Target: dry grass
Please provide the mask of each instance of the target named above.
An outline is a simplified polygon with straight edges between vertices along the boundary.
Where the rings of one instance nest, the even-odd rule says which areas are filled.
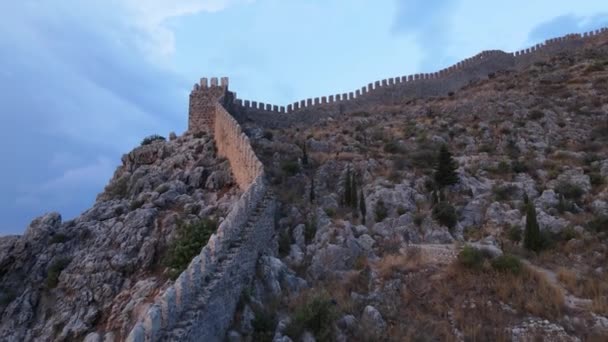
[[[405,254],[391,254],[387,255],[374,264],[374,266],[380,278],[385,280],[395,276],[395,274],[417,271],[426,261],[420,250],[417,248],[408,248]]]

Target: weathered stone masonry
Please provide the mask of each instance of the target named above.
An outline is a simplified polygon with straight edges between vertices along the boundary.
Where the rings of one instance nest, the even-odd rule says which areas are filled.
[[[238,184],[244,192],[207,244],[174,283],[155,299],[143,316],[138,319],[126,340],[131,342],[164,341],[223,341],[242,291],[252,279],[259,255],[269,248],[274,231],[275,200],[265,181],[263,165],[254,153],[247,136],[243,133],[239,124],[223,107],[228,85],[224,78],[219,85],[216,79],[212,79],[210,86],[204,78],[201,86],[194,89],[190,98],[189,132],[193,133],[203,131],[213,134],[219,154],[228,159]]]
[[[289,126],[295,123],[312,123],[329,115],[346,114],[358,111],[364,111],[380,104],[387,105],[403,103],[413,98],[445,96],[460,89],[475,80],[488,78],[489,74],[504,70],[519,70],[559,53],[579,49],[584,43],[595,42],[604,42],[608,40],[608,28],[597,30],[581,34],[571,34],[563,37],[551,39],[527,49],[510,53],[497,50],[485,51],[437,72],[411,75],[375,81],[352,92],[302,100],[285,106],[280,106],[236,98],[236,94],[228,92],[233,96],[224,104],[231,114],[241,122],[250,120],[259,125],[272,128]]]

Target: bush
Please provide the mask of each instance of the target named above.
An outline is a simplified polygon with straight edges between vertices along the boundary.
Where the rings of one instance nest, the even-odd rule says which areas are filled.
[[[413,221],[416,226],[420,227],[424,220],[425,216],[425,214],[421,212],[416,212],[413,217]]]
[[[583,189],[582,189],[578,186],[574,184],[566,182],[560,182],[556,187],[556,192],[564,196],[565,198],[577,201],[581,198],[584,193]]]
[[[384,151],[388,153],[394,153],[392,154],[400,153],[401,151],[401,149],[397,142],[393,141],[388,141],[390,142],[385,143],[384,147]]]
[[[155,135],[151,135],[143,139],[141,143],[141,146],[152,144],[153,142],[160,141],[166,141],[166,138],[157,134],[153,134]]]
[[[273,133],[270,131],[264,131],[263,134],[263,138],[268,139],[266,140],[272,141],[273,139]]]
[[[275,328],[277,323],[275,314],[272,312],[264,310],[257,310],[253,313],[255,314],[254,318],[251,323],[254,331],[252,337],[254,341],[267,342],[271,342],[273,339]]]
[[[457,214],[455,208],[449,203],[444,201],[438,203],[433,209],[433,217],[436,221],[450,229],[454,228],[457,222]]]
[[[525,173],[529,171],[529,166],[524,161],[514,160],[511,164],[511,170],[515,173]]]
[[[480,269],[484,262],[485,258],[483,253],[479,250],[470,246],[465,246],[459,254],[458,257],[458,262],[463,266],[470,269]]]
[[[304,232],[305,242],[306,244],[310,244],[314,238],[316,234],[317,229],[316,224],[316,218],[314,218],[305,223],[305,228]]]
[[[289,254],[292,242],[291,234],[289,229],[286,229],[279,233],[278,246],[278,251],[280,256],[285,256]]]
[[[375,214],[375,220],[376,222],[380,222],[384,220],[388,215],[388,211],[382,199],[379,199],[376,204],[374,212]]]
[[[296,174],[300,171],[300,167],[298,163],[295,161],[286,161],[282,163],[281,168],[288,176],[292,176]]]
[[[167,252],[165,256],[165,264],[170,270],[170,276],[174,279],[182,272],[186,269],[188,265],[194,257],[200,253],[202,248],[206,245],[210,237],[217,230],[217,222],[209,219],[205,219],[196,223],[190,224],[185,224],[181,223],[178,225],[177,236],[170,244]]]
[[[508,231],[508,236],[509,240],[514,241],[512,242],[519,243],[522,239],[522,234],[521,230],[517,227],[511,227]]]
[[[497,271],[505,273],[509,272],[515,274],[520,274],[523,268],[521,261],[517,257],[510,255],[506,254],[495,258],[492,262],[492,267]]]
[[[46,284],[49,289],[55,288],[57,286],[59,279],[58,279],[62,271],[68,266],[72,259],[66,258],[59,258],[54,261],[50,266],[47,272]]]
[[[531,120],[539,120],[544,117],[545,114],[542,111],[538,110],[533,110],[529,113],[528,118]]]
[[[69,240],[67,236],[66,235],[61,233],[56,233],[58,234],[53,235],[50,242],[52,244],[63,243]]]
[[[608,216],[599,216],[587,222],[586,227],[589,230],[595,232],[603,232],[608,231]]]
[[[290,337],[295,340],[299,338],[305,330],[312,332],[317,340],[324,341],[328,341],[332,340],[332,326],[337,314],[333,301],[326,294],[318,294],[308,299],[297,308],[292,321],[286,329],[286,334]]]
[[[117,179],[112,181],[105,187],[104,192],[110,199],[123,199],[127,197],[128,193],[128,188],[129,176],[125,175]]]
[[[598,172],[592,172],[589,174],[591,186],[598,187],[604,184],[604,177]]]
[[[497,201],[504,201],[512,199],[515,194],[519,190],[517,186],[510,184],[506,184],[508,185],[494,186],[492,190]]]

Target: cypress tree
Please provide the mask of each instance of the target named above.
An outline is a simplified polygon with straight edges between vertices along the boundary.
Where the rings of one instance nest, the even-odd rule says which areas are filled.
[[[360,194],[359,201],[359,205],[362,217],[362,222],[365,226],[366,216],[366,208],[364,196],[363,189],[361,189]]]
[[[306,142],[304,142],[302,147],[303,151],[302,161],[302,165],[307,166],[308,164],[308,158],[307,151]]]
[[[310,194],[310,203],[313,203],[315,198],[314,185],[314,177],[315,176],[311,177]]]
[[[350,204],[353,209],[356,210],[357,206],[357,195],[358,193],[357,188],[357,184],[355,175],[354,174],[352,178],[351,191],[351,199]]]
[[[526,206],[526,223],[524,235],[524,247],[529,250],[537,252],[542,248],[542,243],[539,226],[536,217],[536,211],[533,203],[528,202]]]
[[[347,173],[345,182],[344,187],[344,199],[343,201],[345,206],[350,206],[351,201],[352,197],[351,191],[352,181],[350,167],[348,170],[347,168]]]
[[[438,188],[442,188],[446,186],[451,185],[458,183],[459,179],[456,170],[458,166],[454,160],[446,145],[442,145],[440,149],[435,169],[434,178],[436,184]]]

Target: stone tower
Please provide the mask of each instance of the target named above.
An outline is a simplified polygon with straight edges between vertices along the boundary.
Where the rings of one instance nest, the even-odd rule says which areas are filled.
[[[210,84],[208,84],[208,78],[201,78],[200,83],[195,85],[190,95],[188,131],[192,133],[203,131],[213,131],[216,107],[219,102],[221,101],[228,90],[228,77],[222,77],[218,85],[218,78],[211,78]]]

